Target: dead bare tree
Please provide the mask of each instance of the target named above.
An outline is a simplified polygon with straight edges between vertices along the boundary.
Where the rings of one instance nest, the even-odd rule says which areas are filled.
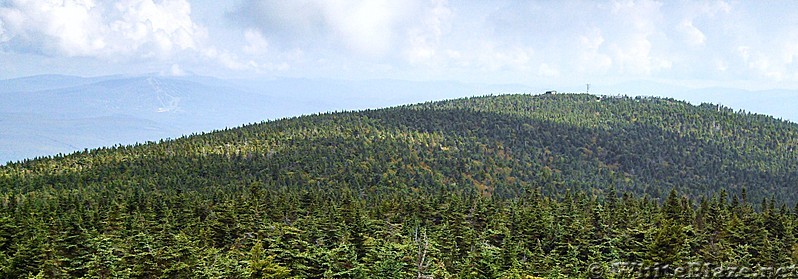
[[[419,236],[419,229],[417,226],[414,231],[414,241],[416,244],[418,249],[417,262],[417,279],[432,279],[433,276],[424,274],[429,265],[426,261],[426,255],[428,251],[429,247],[429,241],[425,230],[424,229]]]

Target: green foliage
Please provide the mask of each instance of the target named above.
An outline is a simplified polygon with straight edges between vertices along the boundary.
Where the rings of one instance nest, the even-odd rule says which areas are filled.
[[[254,278],[262,278],[275,279],[288,278],[290,273],[290,269],[279,265],[275,260],[273,255],[265,256],[261,242],[256,242],[250,251],[250,258],[247,262],[249,266],[249,277]]]
[[[616,261],[681,264],[695,262],[740,266],[793,265],[798,259],[798,212],[787,208],[798,200],[795,189],[798,165],[798,125],[764,116],[740,113],[710,105],[694,106],[670,99],[613,97],[582,95],[505,95],[454,100],[376,110],[321,114],[274,121],[154,143],[89,150],[75,154],[19,162],[0,167],[0,278],[485,278],[586,277],[590,263],[608,264]]]

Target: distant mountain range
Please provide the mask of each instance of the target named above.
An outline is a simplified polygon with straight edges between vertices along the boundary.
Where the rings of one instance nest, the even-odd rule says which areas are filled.
[[[179,136],[189,133],[240,125],[248,121],[257,121],[261,119],[254,116],[259,112],[253,104],[269,104],[269,98],[264,95],[255,94],[222,84],[215,84],[208,82],[149,76],[139,77],[127,77],[115,76],[91,78],[49,75],[10,80],[0,82],[0,94],[4,101],[0,105],[0,161],[18,160],[31,157],[71,152],[82,149],[122,143],[126,144]]]
[[[392,80],[353,81],[296,79],[226,80],[200,76],[172,77],[155,75],[133,76],[108,76],[87,78],[61,75],[42,75],[0,81],[0,157],[0,164],[23,159],[72,152],[89,148],[150,141],[227,128],[260,121],[311,113],[384,107],[422,101],[501,92],[529,92],[533,90],[522,85],[487,85],[452,82],[419,82]]]

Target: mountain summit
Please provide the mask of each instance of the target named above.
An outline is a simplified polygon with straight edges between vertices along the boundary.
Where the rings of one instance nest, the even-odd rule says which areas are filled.
[[[151,172],[146,166],[158,166],[158,174],[190,180],[193,172],[202,169],[216,173],[236,175],[222,179],[255,179],[269,184],[328,185],[357,185],[377,191],[394,191],[406,187],[433,189],[442,186],[476,190],[486,195],[509,197],[535,187],[543,187],[545,193],[562,193],[567,190],[605,191],[611,187],[663,199],[672,188],[693,196],[710,195],[722,188],[734,194],[746,188],[750,198],[759,199],[775,195],[794,204],[798,161],[798,125],[767,116],[740,112],[722,106],[707,104],[696,106],[671,99],[640,97],[599,97],[591,95],[505,95],[468,98],[373,110],[321,114],[268,122],[155,144],[106,149],[11,165],[4,170],[11,173],[54,163],[68,175],[82,177],[99,168],[127,166],[132,160],[142,164],[123,173],[110,173],[103,176],[103,181],[140,179],[132,170]],[[76,162],[90,159],[104,162],[73,173]],[[179,113],[179,93],[164,93],[170,105]],[[153,79],[140,80],[151,85]]]

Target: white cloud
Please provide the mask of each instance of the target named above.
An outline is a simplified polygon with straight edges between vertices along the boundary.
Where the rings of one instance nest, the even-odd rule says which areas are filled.
[[[448,11],[446,2],[417,0],[403,1],[379,0],[367,0],[345,1],[341,0],[323,1],[316,0],[294,1],[266,1],[248,0],[232,15],[248,29],[258,30],[274,48],[311,50],[320,53],[334,52],[338,54],[351,55],[361,60],[377,60],[394,58],[405,52],[403,47],[408,46],[418,48],[407,52],[410,57],[415,52],[422,58],[435,48],[436,41],[442,32]]]
[[[1,19],[0,21],[0,43],[3,43],[9,40],[8,36],[6,34],[3,21]]]
[[[613,1],[611,11],[613,15],[617,17],[623,22],[627,24],[625,27],[635,30],[646,31],[652,31],[657,29],[657,21],[661,19],[662,17],[660,9],[663,4],[659,2],[651,0],[635,1],[627,0],[625,1]]]
[[[218,50],[214,48],[209,48],[204,51],[203,55],[219,63],[225,67],[229,69],[236,70],[246,70],[251,69],[255,66],[257,66],[257,64],[251,61],[246,62],[241,59],[235,54],[225,50]]]
[[[424,36],[414,34],[409,37],[410,45],[409,49],[407,51],[407,58],[411,64],[418,64],[431,63],[436,56],[437,50],[435,46]]]
[[[615,60],[619,66],[618,71],[623,74],[644,75],[649,75],[657,71],[670,68],[673,64],[669,60],[662,58],[651,56],[652,44],[649,40],[644,37],[636,37],[627,40],[622,43],[618,43],[612,44],[611,49]]]
[[[448,2],[444,0],[438,1],[432,1],[431,6],[423,10],[420,22],[421,24],[414,26],[408,30],[407,38],[409,42],[406,52],[407,60],[412,64],[439,64],[440,60],[444,60],[448,56],[440,56],[441,38],[450,31],[450,24],[453,14],[452,10],[448,6]]]
[[[660,37],[664,37],[659,28],[663,17],[661,11],[662,3],[651,1],[614,1],[611,14],[620,19],[619,27],[624,29],[615,30],[618,34],[609,45],[619,72],[624,74],[649,75],[657,71],[671,67],[671,63],[667,57],[654,51],[654,45],[651,40]]]
[[[153,42],[157,52],[168,54],[176,50],[198,49],[199,41],[205,39],[206,35],[204,28],[194,23],[191,18],[191,6],[186,0],[168,0],[156,3],[151,0],[128,0],[117,2],[113,7],[121,16],[110,21],[110,30],[115,34],[119,34],[123,38],[116,38],[116,41],[131,43],[133,44],[121,52],[133,52]]]
[[[782,56],[782,60],[786,65],[797,66],[798,66],[798,42],[791,38],[789,42],[785,44],[784,48],[784,52]]]
[[[549,65],[545,63],[543,63],[539,65],[538,73],[540,76],[549,77],[558,77],[560,76],[560,72],[556,69]]]
[[[601,48],[604,44],[605,40],[598,28],[593,28],[585,34],[579,36],[579,46],[578,51],[579,60],[576,66],[580,72],[586,73],[587,72],[606,72],[612,65],[612,58],[608,55],[601,52]]]
[[[252,29],[247,29],[244,33],[244,37],[246,44],[243,48],[243,53],[251,55],[261,55],[267,52],[269,47],[269,43],[258,30]]]
[[[684,20],[678,25],[679,30],[683,33],[685,37],[685,41],[688,45],[696,47],[697,46],[701,46],[705,45],[706,37],[703,32],[693,25],[692,20]]]
[[[787,77],[794,75],[794,73],[789,73],[789,61],[780,59],[780,55],[788,49],[783,46],[777,46],[769,52],[765,52],[761,50],[753,48],[749,46],[741,46],[737,48],[737,54],[749,72],[747,72],[749,79],[751,75],[767,78],[767,80],[777,81],[781,81]]]
[[[795,43],[798,34],[792,35],[784,34],[781,38],[775,38],[764,45],[745,45],[739,46],[736,50],[737,59],[741,61],[742,65],[747,71],[743,72],[749,77],[754,76],[762,77],[770,81],[778,81],[791,80],[795,81],[798,76],[798,43]]]
[[[348,49],[366,55],[379,57],[386,54],[395,42],[397,30],[400,21],[410,15],[406,3],[400,1],[382,0],[363,0],[359,1],[321,1],[326,21],[330,28],[334,37],[339,38]]]
[[[729,24],[727,16],[732,12],[732,6],[724,1],[698,1],[694,2],[686,2],[675,5],[676,11],[671,14],[667,15],[677,21],[675,25],[675,36],[681,39],[681,43],[687,44],[692,47],[703,47],[707,45],[707,36],[705,28],[711,31],[716,31],[723,28],[732,28]],[[698,26],[699,22],[703,26]],[[716,33],[715,35],[721,35]]]
[[[739,46],[737,49],[737,51],[739,55],[743,60],[747,62],[750,58],[750,47],[746,46]]]
[[[38,53],[57,56],[95,57],[109,59],[143,56],[165,57],[177,51],[197,49],[200,43],[207,35],[205,29],[192,21],[190,4],[185,0],[167,0],[161,1],[145,0],[103,1],[81,0],[50,1],[38,0],[29,1],[21,0],[11,0],[9,4],[0,9],[0,22],[4,23],[11,48],[17,51]]]
[[[501,71],[517,71],[524,72],[530,70],[531,66],[530,63],[536,52],[531,48],[519,46],[497,46],[491,43],[486,43],[480,48],[476,49],[476,63],[482,71],[494,72]]]
[[[719,60],[717,61],[716,62],[716,69],[720,72],[725,72],[730,68],[725,60]]]
[[[672,68],[673,62],[669,35],[665,29],[667,22],[666,11],[661,1],[639,1],[575,2],[567,1],[535,2],[512,2],[498,9],[488,17],[488,30],[476,30],[475,37],[492,41],[497,45],[515,45],[521,48],[536,50],[528,60],[531,64],[540,65],[585,77],[612,75],[621,75],[639,77],[647,77]],[[538,75],[547,72],[538,70]],[[479,22],[479,17],[473,21]]]
[[[172,64],[170,68],[167,70],[160,73],[163,76],[185,76],[188,74],[182,68],[179,64]]]

